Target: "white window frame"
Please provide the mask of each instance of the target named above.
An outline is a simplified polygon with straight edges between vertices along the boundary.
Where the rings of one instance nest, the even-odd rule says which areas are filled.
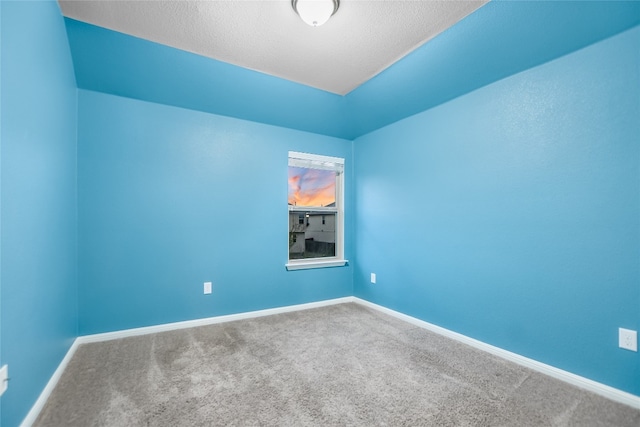
[[[319,207],[305,208],[316,212],[327,211],[336,215],[336,255],[332,257],[313,258],[289,260],[289,250],[287,247],[287,260],[286,269],[290,271],[295,270],[330,267],[337,267],[346,265],[349,261],[344,258],[344,159],[342,158],[300,152],[288,151],[288,166],[295,166],[299,167],[332,170],[336,171],[336,208]],[[302,212],[306,209],[301,209],[294,206],[288,206],[287,216],[292,212]],[[287,242],[289,233],[289,216],[287,222]]]

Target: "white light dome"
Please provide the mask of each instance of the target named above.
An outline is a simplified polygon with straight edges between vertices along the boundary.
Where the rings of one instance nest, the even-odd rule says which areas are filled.
[[[339,4],[339,0],[292,0],[292,5],[294,9],[304,22],[311,26],[316,27],[325,24],[331,16],[337,11]]]

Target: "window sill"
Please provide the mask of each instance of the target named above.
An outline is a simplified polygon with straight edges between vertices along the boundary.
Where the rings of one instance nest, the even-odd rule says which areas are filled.
[[[341,259],[339,260],[334,259],[330,260],[319,260],[296,262],[291,262],[285,265],[286,269],[289,271],[295,270],[310,269],[318,268],[339,267],[345,266],[348,262],[348,260]]]

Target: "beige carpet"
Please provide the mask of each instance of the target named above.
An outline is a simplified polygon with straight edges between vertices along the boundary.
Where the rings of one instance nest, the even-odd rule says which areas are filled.
[[[96,426],[489,426],[640,426],[640,411],[613,402],[356,304],[342,304],[312,310],[91,344],[80,346],[35,424],[48,427]]]

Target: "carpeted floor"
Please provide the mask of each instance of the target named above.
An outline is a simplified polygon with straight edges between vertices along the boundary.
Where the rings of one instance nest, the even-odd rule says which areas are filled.
[[[497,426],[640,426],[640,411],[608,400],[356,304],[341,304],[317,309],[84,345],[80,346],[35,424],[48,427],[96,426]]]

